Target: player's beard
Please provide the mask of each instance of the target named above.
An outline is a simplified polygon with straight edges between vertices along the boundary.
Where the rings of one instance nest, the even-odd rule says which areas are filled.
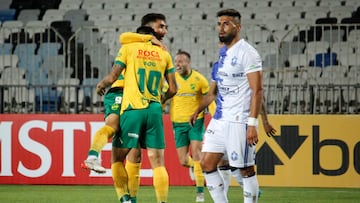
[[[219,41],[226,44],[231,42],[235,37],[235,33],[230,33],[226,36],[219,36]]]

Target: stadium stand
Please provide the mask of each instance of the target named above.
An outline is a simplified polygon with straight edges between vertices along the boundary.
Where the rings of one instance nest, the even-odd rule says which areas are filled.
[[[160,0],[148,3],[137,0],[0,0],[0,113],[27,113],[77,113],[81,112],[96,113],[103,111],[102,98],[96,95],[94,89],[96,82],[110,70],[114,59],[120,46],[117,35],[125,31],[134,31],[145,13],[150,12],[160,12],[166,15],[169,27],[167,36],[164,41],[173,56],[179,50],[191,51],[193,66],[210,79],[211,65],[217,60],[218,50],[216,28],[216,12],[222,8],[234,8],[239,10],[242,15],[242,36],[257,48],[263,60],[264,72],[264,87],[269,113],[280,114],[317,114],[338,113],[351,114],[360,112],[360,42],[360,1],[356,0],[295,0],[291,1],[275,0]],[[15,80],[10,83],[7,79],[11,71]]]

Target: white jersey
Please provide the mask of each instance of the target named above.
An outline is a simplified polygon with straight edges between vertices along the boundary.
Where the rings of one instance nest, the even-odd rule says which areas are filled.
[[[250,107],[251,91],[246,74],[253,72],[262,70],[262,61],[260,56],[254,47],[253,47],[243,39],[242,39],[227,50],[225,45],[220,49],[218,66],[212,69],[212,79],[217,83],[218,93],[216,100],[216,111],[213,118],[216,119],[234,122],[246,123],[250,113]]]

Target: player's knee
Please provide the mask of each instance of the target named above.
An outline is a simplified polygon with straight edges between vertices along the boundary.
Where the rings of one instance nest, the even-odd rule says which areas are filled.
[[[256,174],[255,171],[254,167],[252,166],[248,166],[250,167],[242,168],[240,169],[242,177],[243,177],[245,178],[254,176]]]
[[[200,163],[201,167],[203,171],[203,172],[210,173],[214,171],[217,171],[217,166],[216,164],[214,165],[210,163],[206,162],[203,160],[201,160]]]

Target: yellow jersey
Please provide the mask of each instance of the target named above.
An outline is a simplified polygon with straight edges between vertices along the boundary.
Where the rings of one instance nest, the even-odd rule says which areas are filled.
[[[187,77],[182,77],[179,73],[175,73],[176,82],[178,89],[177,94],[171,99],[170,106],[170,116],[172,122],[180,123],[189,122],[190,117],[195,111],[199,106],[201,102],[202,96],[207,94],[209,90],[209,85],[207,79],[201,74],[197,70],[192,70],[191,74]],[[198,118],[204,118],[204,112],[200,112]]]
[[[125,68],[124,77],[124,95],[122,101],[121,113],[126,110],[131,109],[142,109],[147,108],[150,102],[161,102],[161,89],[163,85],[164,77],[166,74],[175,72],[171,56],[168,52],[157,46],[151,44],[151,42],[140,42],[136,43],[124,44],[120,49],[116,58],[116,63]]]

